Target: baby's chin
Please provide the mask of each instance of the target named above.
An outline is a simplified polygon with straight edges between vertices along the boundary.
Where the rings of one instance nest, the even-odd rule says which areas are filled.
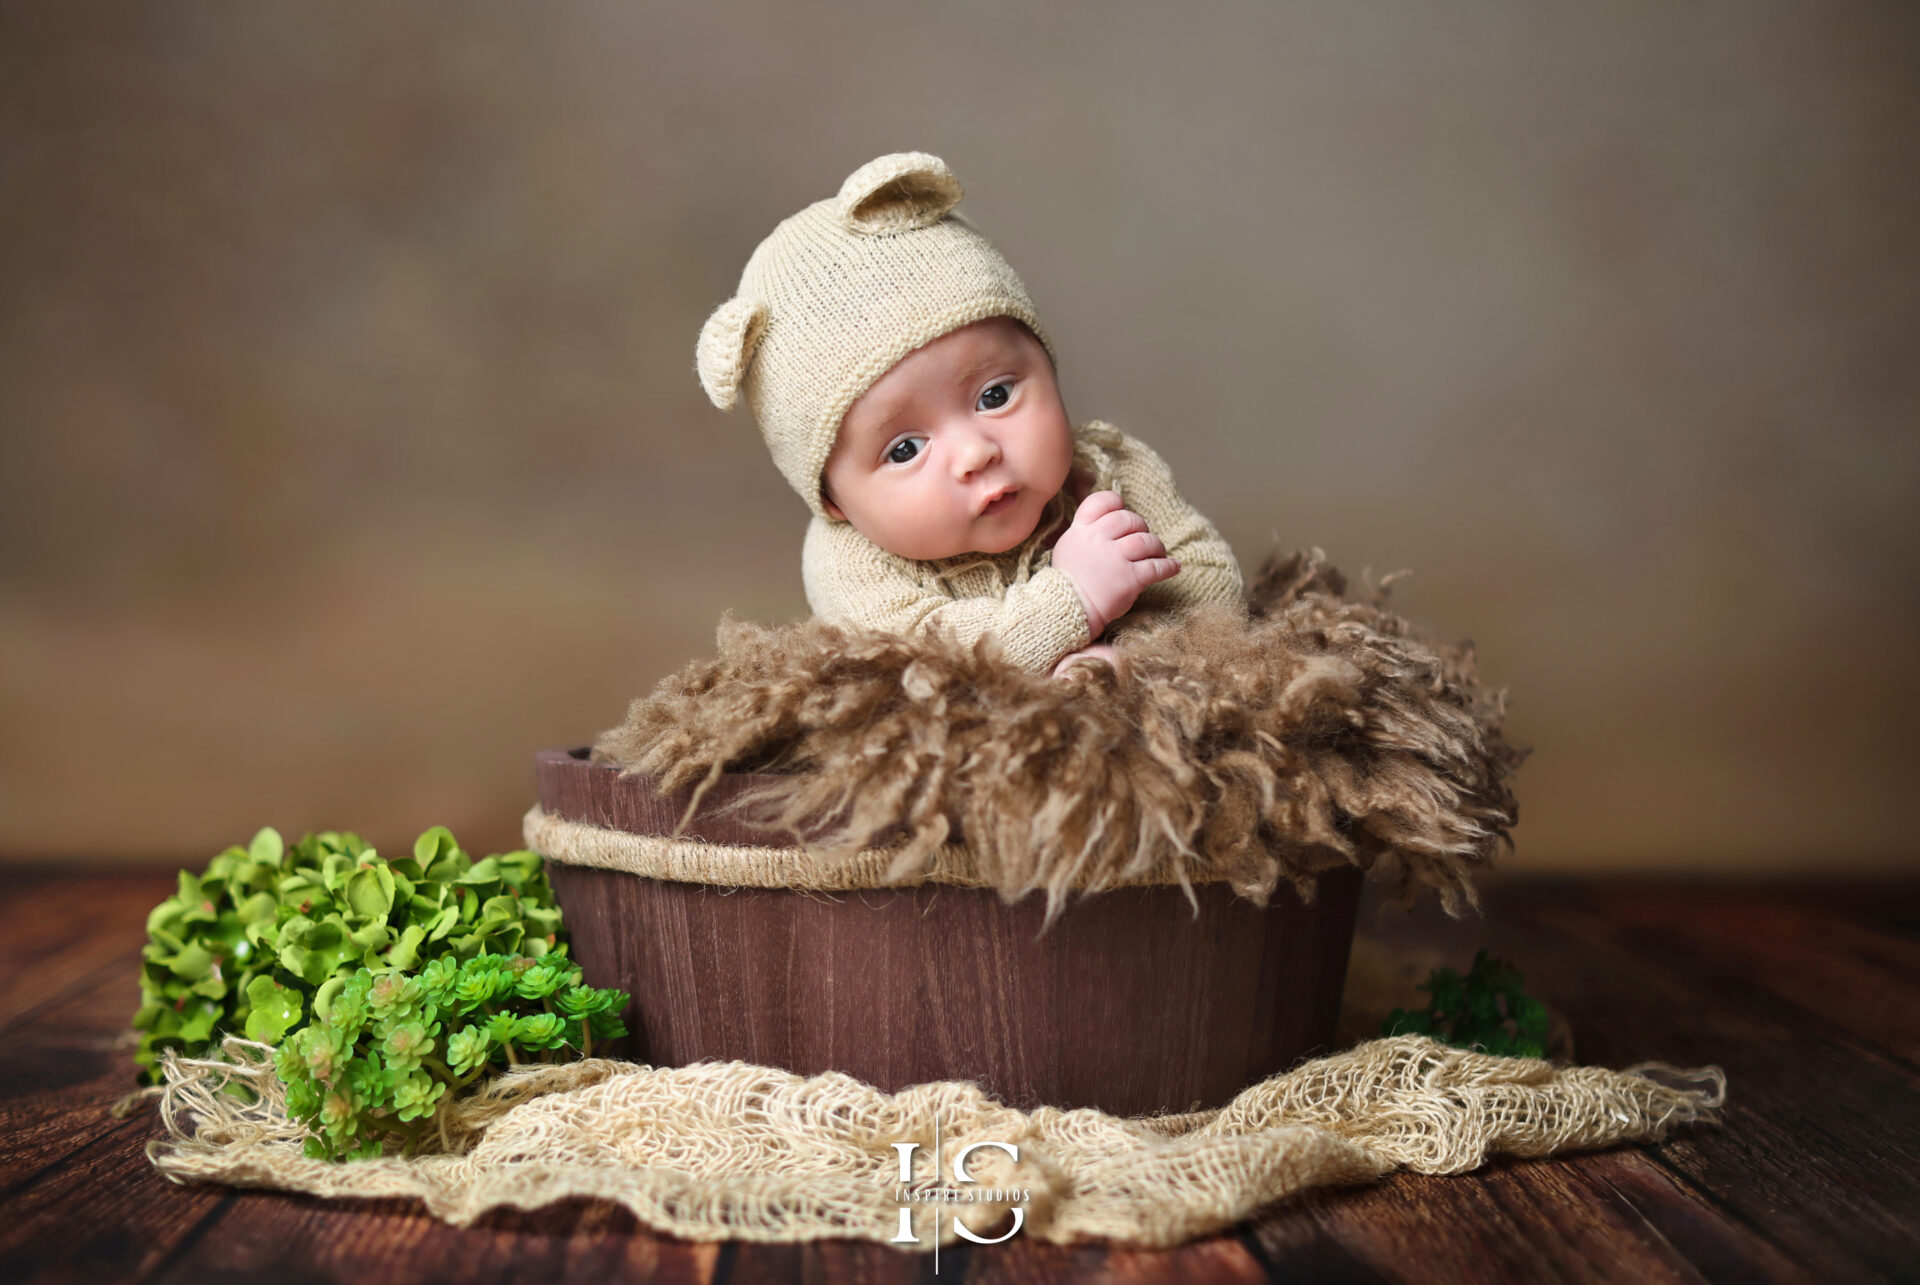
[[[939,561],[974,555],[998,555],[1016,548],[1032,535],[1038,525],[1037,521],[1020,531],[1018,524],[1004,532],[997,532],[988,538],[976,533],[944,543],[932,544],[875,539],[872,532],[862,532],[888,552],[911,561]]]
[[[988,555],[998,555],[1016,548],[1030,538],[1037,527],[1036,523],[1016,535],[987,540],[975,541],[967,552]]]
[[[1033,507],[1030,515],[1022,514],[1022,520],[1013,522],[1003,530],[976,531],[970,552],[995,555],[1013,550],[1031,538],[1038,529],[1048,510],[1048,501],[1044,501]]]

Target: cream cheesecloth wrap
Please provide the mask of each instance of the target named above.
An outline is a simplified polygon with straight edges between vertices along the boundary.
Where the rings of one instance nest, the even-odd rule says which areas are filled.
[[[649,1228],[684,1238],[792,1241],[847,1237],[922,1249],[956,1240],[955,1214],[980,1238],[1005,1234],[1018,1208],[1022,1235],[1059,1243],[1097,1237],[1162,1248],[1223,1229],[1302,1189],[1372,1180],[1398,1168],[1431,1175],[1466,1172],[1496,1154],[1530,1157],[1664,1138],[1673,1126],[1710,1118],[1725,1096],[1719,1068],[1674,1073],[1682,1088],[1652,1078],[1650,1067],[1620,1071],[1483,1055],[1411,1036],[1375,1040],[1258,1083],[1215,1112],[1121,1119],[1091,1109],[1015,1111],[964,1082],[930,1082],[889,1095],[836,1072],[807,1077],[733,1061],[664,1069],[604,1059],[512,1071],[451,1109],[442,1152],[344,1163],[305,1158],[302,1127],[289,1120],[266,1046],[229,1039],[224,1062],[167,1058],[162,1113],[167,1135],[149,1147],[158,1168],[173,1179],[295,1190],[328,1197],[418,1197],[437,1218],[464,1225],[494,1207],[533,1208],[568,1197],[604,1198],[624,1206]],[[918,1143],[911,1183],[900,1183],[898,1143]],[[961,1182],[953,1160],[975,1141],[1009,1145],[974,1149]],[[237,1081],[259,1095],[250,1105],[222,1089]],[[902,1209],[916,1240],[902,1241]],[[942,1166],[932,1172],[937,1132]]]

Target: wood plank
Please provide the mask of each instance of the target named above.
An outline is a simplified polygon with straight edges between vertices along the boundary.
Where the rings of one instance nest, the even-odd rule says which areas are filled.
[[[950,1259],[939,1277],[931,1275],[931,1255],[915,1255],[887,1246],[859,1242],[829,1241],[794,1244],[728,1243],[723,1248],[715,1276],[716,1285],[756,1285],[773,1282],[834,1283],[851,1281],[855,1285],[902,1285],[906,1282],[937,1279],[956,1283],[966,1278]]]
[[[1585,1185],[1598,1200],[1611,1204],[1626,1216],[1642,1221],[1648,1233],[1667,1243],[1707,1280],[1725,1280],[1796,1282],[1819,1280],[1817,1276],[1792,1262],[1778,1247],[1743,1224],[1728,1217],[1690,1185],[1678,1180],[1659,1158],[1658,1149],[1634,1148],[1573,1158],[1566,1167],[1572,1181]]]
[[[1657,939],[1671,951],[1684,951],[1698,968],[1752,985],[1815,1016],[1845,1028],[1855,1038],[1920,1071],[1920,1001],[1910,982],[1920,974],[1920,941],[1865,926],[1815,899],[1786,900],[1753,891],[1704,890],[1683,900],[1656,888],[1597,892],[1592,901],[1594,912],[1645,939]]]
[[[80,1142],[56,1164],[42,1169],[6,1195],[7,1218],[0,1220],[0,1279],[11,1281],[97,1281],[135,1279],[159,1267],[231,1198],[219,1189],[180,1187],[160,1177],[142,1150],[153,1129],[150,1116],[116,1121],[105,1115],[112,1095],[94,1092],[87,1100],[94,1110],[72,1116],[72,1137]]]
[[[655,1236],[643,1230],[628,1211],[603,1201],[570,1200],[529,1212],[498,1209],[463,1229],[438,1221],[413,1200],[326,1201],[287,1193],[252,1191],[239,1194],[188,1250],[152,1278],[157,1282],[197,1282],[212,1279],[311,1279],[349,1281],[362,1285],[440,1280],[480,1283],[499,1282],[713,1280],[719,1246]]]
[[[27,872],[8,872],[9,905],[18,911],[6,934],[0,938],[0,963],[12,968],[50,947],[68,940],[82,931],[93,931],[102,913],[122,918],[136,908],[141,923],[150,907],[174,892],[177,878],[170,870],[150,869],[122,872],[79,869],[44,872],[36,879]]]
[[[0,1194],[21,1186],[89,1142],[108,1120],[103,1109],[135,1087],[130,1045],[125,1038],[137,1000],[138,941],[128,943],[116,928],[101,928],[101,940],[117,941],[122,955],[16,1022],[0,1042]]]
[[[1920,1257],[1920,1101],[1911,1074],[1839,1028],[1628,926],[1617,925],[1590,905],[1586,889],[1550,887],[1511,891],[1491,915],[1495,945],[1524,966],[1533,989],[1572,1020],[1584,1062],[1617,1066],[1657,1057],[1682,1066],[1719,1062],[1730,1076],[1730,1101],[1723,1128],[1692,1128],[1653,1154],[1724,1215],[1772,1244],[1793,1262],[1827,1278],[1899,1275]],[[1904,1002],[1913,994],[1910,984],[1889,1001]]]
[[[1499,1160],[1473,1173],[1440,1177],[1398,1173],[1375,1187],[1309,1191],[1299,1198],[1300,1209],[1347,1255],[1383,1280],[1452,1282],[1533,1281],[1543,1277],[1575,1281],[1696,1281],[1700,1276],[1672,1246],[1646,1231],[1642,1222],[1591,1198],[1570,1173],[1576,1161],[1551,1160],[1521,1164]],[[1274,1263],[1286,1267],[1287,1233],[1269,1237],[1264,1221],[1254,1228]]]
[[[93,875],[39,882],[15,897],[17,931],[9,930],[4,964],[0,964],[0,1035],[36,1011],[58,1001],[76,987],[85,986],[101,968],[138,953],[146,941],[144,927],[148,911],[171,892],[174,879],[145,874],[125,877]],[[137,974],[129,974],[129,1019],[138,1004]]]
[[[1176,1282],[1199,1281],[1248,1282],[1266,1280],[1266,1271],[1236,1236],[1215,1236],[1168,1250],[1152,1250],[1116,1245],[1106,1249],[1103,1257],[1098,1256],[1099,1246],[1083,1247],[1079,1250],[1081,1270],[1104,1279],[1128,1282]],[[977,1255],[988,1247],[974,1250]]]
[[[123,957],[97,970],[69,992],[12,1026],[0,1041],[0,1129],[18,1122],[19,1112],[34,1109],[21,1101],[98,1080],[111,1080],[120,1093],[134,1090],[130,1023],[138,999],[128,994],[139,961]]]

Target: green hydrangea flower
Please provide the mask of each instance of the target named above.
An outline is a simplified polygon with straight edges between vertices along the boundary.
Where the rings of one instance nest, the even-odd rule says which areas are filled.
[[[215,1056],[225,1034],[243,1034],[277,1047],[304,1025],[321,1021],[350,1036],[374,1017],[418,1015],[410,1011],[357,1012],[367,999],[341,984],[361,971],[420,973],[432,966],[437,983],[462,959],[489,954],[497,967],[503,950],[530,957],[565,957],[559,912],[537,854],[522,851],[474,860],[442,826],[422,834],[409,853],[383,857],[354,834],[326,831],[288,845],[270,828],[214,857],[202,872],[181,871],[175,893],[149,913],[135,1025],[142,1035],[135,1059],[145,1080],[155,1081],[159,1056],[170,1049],[189,1057]]]

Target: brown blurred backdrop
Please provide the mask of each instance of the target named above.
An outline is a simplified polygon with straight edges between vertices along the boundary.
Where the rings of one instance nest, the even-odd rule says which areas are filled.
[[[745,421],[712,410],[690,368],[694,334],[770,227],[882,151],[940,153],[970,189],[966,208],[1023,273],[1059,343],[1070,411],[1116,422],[1153,442],[1251,569],[1273,545],[1320,545],[1349,572],[1414,569],[1393,591],[1400,609],[1477,643],[1484,676],[1512,689],[1511,729],[1536,752],[1521,774],[1517,869],[1911,870],[1920,625],[1920,25],[1912,8],[1791,4],[1215,4],[752,4],[5,5],[0,31],[0,857],[198,860],[262,826],[356,828],[386,846],[441,821],[480,851],[516,844],[535,748],[587,742],[666,672],[710,648],[716,618],[802,615],[798,541],[806,518]]]

